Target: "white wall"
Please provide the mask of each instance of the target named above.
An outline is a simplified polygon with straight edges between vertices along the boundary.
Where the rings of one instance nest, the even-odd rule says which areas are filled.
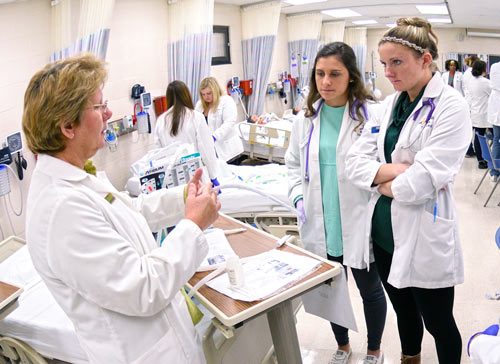
[[[242,44],[241,41],[242,37],[240,7],[239,6],[216,3],[214,5],[214,25],[225,26],[229,26],[230,48],[231,64],[211,66],[211,76],[216,78],[224,93],[228,93],[226,91],[227,82],[234,76],[237,76],[243,79]],[[238,104],[238,120],[240,121],[245,119],[242,107]]]
[[[0,61],[0,142],[4,141],[7,135],[21,130],[21,124],[25,90],[32,75],[46,64],[49,58],[50,46],[50,1],[31,0],[31,1],[0,5],[0,43],[2,50]],[[21,186],[23,198],[25,204],[27,192],[34,163],[34,158],[27,148],[23,151],[28,163],[28,169],[22,182],[15,182],[13,176],[9,174],[12,193],[10,195],[14,208],[18,210],[20,206],[19,186]],[[0,201],[0,225],[6,237],[13,234],[9,225],[3,201]],[[24,235],[24,226],[25,212],[19,218],[10,212],[15,231],[19,235]],[[15,166],[12,162],[11,166],[15,171]]]
[[[120,119],[127,115],[133,114],[133,103],[130,97],[132,86],[137,83],[142,84],[153,97],[165,95],[167,84],[167,3],[163,0],[118,0],[115,4],[112,21],[107,57],[109,76],[104,89],[104,97],[108,99],[113,115],[111,120]],[[138,135],[134,133],[118,137],[118,148],[117,152],[111,152],[106,148],[100,150],[92,160],[99,170],[105,170],[109,179],[117,189],[123,190],[127,179],[130,165],[142,156],[152,147],[152,135]],[[154,109],[150,112],[153,124],[155,120]]]
[[[447,58],[447,54],[455,52],[459,53],[500,54],[500,39],[496,38],[487,38],[469,37],[465,36],[465,29],[461,28],[433,28],[438,38],[438,43],[439,59],[436,61],[441,71],[444,70],[444,63]],[[366,71],[371,71],[371,54],[374,54],[374,61],[375,71],[378,77],[375,82],[377,88],[381,90],[384,97],[395,91],[389,81],[385,78],[383,69],[380,63],[378,53],[378,43],[386,29],[372,29],[367,31],[367,54]],[[463,40],[459,41],[459,34],[463,36]]]
[[[231,60],[231,64],[225,65],[217,65],[211,67],[211,75],[217,79],[222,88],[225,86],[232,76],[238,76],[243,79],[242,44],[241,15],[239,6],[215,3],[214,10],[214,25],[229,26]],[[278,28],[278,32],[274,48],[271,68],[269,82],[276,82],[278,78],[278,73],[289,69],[288,62],[288,31],[285,15],[281,15]],[[290,102],[286,106],[278,95],[266,95],[264,112],[274,112],[281,117],[284,110],[290,108]],[[241,106],[238,106],[238,120],[244,120],[244,115]]]

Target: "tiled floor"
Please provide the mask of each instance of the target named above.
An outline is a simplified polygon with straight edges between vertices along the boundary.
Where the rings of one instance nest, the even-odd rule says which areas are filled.
[[[486,209],[482,206],[494,185],[487,176],[476,196],[473,193],[485,170],[477,169],[477,159],[465,159],[464,163],[455,183],[455,196],[459,219],[460,235],[464,252],[465,270],[465,283],[456,287],[454,312],[456,321],[462,336],[463,346],[462,363],[471,363],[466,353],[466,347],[468,340],[472,334],[498,321],[500,316],[500,301],[486,300],[485,293],[493,294],[500,289],[500,251],[494,243],[494,235],[500,224],[500,207],[496,207],[500,199],[500,187],[496,190]],[[335,341],[329,323],[324,320],[308,314],[301,309],[297,317],[297,327],[304,364],[317,364],[328,363],[336,347]],[[353,353],[350,363],[354,364],[366,354],[366,331],[361,300],[352,278],[350,281],[350,291],[360,333],[351,332],[350,337]],[[386,364],[400,363],[400,346],[395,314],[388,300],[388,314],[382,344]],[[424,336],[422,351],[422,363],[427,364],[438,363],[433,338],[426,332]]]

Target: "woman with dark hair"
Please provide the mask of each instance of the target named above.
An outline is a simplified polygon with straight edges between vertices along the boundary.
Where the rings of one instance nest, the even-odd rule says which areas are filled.
[[[446,71],[442,73],[442,78],[445,83],[459,91],[463,96],[464,94],[462,87],[462,80],[463,74],[459,70],[458,62],[452,59],[448,59],[445,63],[445,69]]]
[[[301,238],[305,247],[314,253],[350,267],[363,300],[368,336],[367,354],[362,363],[383,363],[380,346],[386,315],[386,301],[378,274],[371,255],[369,238],[370,224],[366,207],[370,198],[370,192],[361,190],[347,181],[344,174],[346,154],[352,144],[357,140],[370,116],[368,101],[372,99],[365,89],[360,72],[357,68],[355,55],[351,47],[341,42],[326,44],[317,54],[312,72],[306,112],[298,117],[293,124],[290,143],[285,159],[289,175],[289,199],[303,215],[299,225]],[[335,364],[347,363],[351,354],[348,331],[344,317],[351,303],[324,301],[325,294],[318,289],[304,296],[303,300],[306,311],[328,319],[331,324],[339,348],[330,363]],[[334,289],[345,289],[345,278]]]
[[[166,93],[167,105],[167,111],[158,118],[156,123],[154,139],[154,145],[158,148],[165,147],[175,142],[188,143],[194,146],[196,152],[199,152],[204,165],[206,166],[211,180],[214,186],[218,186],[219,184],[216,177],[217,173],[217,160],[214,143],[204,117],[200,112],[194,110],[191,94],[185,83],[181,81],[173,81],[168,85]]]
[[[437,38],[429,21],[415,17],[398,19],[397,25],[386,32],[379,42],[378,53],[387,77],[396,91],[382,102],[377,118],[368,123],[362,135],[350,150],[346,158],[346,176],[354,185],[374,193],[368,206],[375,206],[371,214],[371,235],[375,260],[379,274],[396,314],[404,364],[419,364],[421,360],[421,346],[424,327],[434,337],[439,364],[460,364],[462,349],[461,337],[453,315],[454,286],[463,282],[464,278],[462,251],[458,231],[458,225],[453,193],[455,178],[461,167],[471,136],[471,125],[467,104],[463,97],[446,85],[439,74],[431,72],[432,63],[438,57]]]
[[[481,147],[479,140],[475,134],[476,132],[483,136],[486,132],[487,128],[491,127],[487,117],[488,105],[488,100],[491,93],[491,88],[490,81],[485,77],[487,69],[487,65],[484,61],[478,60],[473,64],[472,71],[472,77],[468,84],[468,88],[470,100],[470,113],[472,124],[474,131],[474,148],[478,162],[478,169],[487,169],[488,167],[487,161],[483,159]]]

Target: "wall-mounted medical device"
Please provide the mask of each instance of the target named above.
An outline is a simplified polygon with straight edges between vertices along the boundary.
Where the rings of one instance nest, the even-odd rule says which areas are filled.
[[[233,90],[238,92],[243,96],[248,96],[253,94],[253,80],[240,80],[239,77],[235,76],[228,81],[227,86],[227,92],[230,96]]]
[[[21,133],[20,131],[15,133],[8,135],[6,139],[6,144],[8,147],[11,155],[14,156],[14,159],[16,166],[19,179],[22,180],[24,176],[24,172],[27,168],[27,162],[23,156],[22,153],[23,146]]]
[[[143,108],[144,109],[146,109],[150,107],[152,103],[151,95],[149,92],[145,92],[140,95],[140,101]]]

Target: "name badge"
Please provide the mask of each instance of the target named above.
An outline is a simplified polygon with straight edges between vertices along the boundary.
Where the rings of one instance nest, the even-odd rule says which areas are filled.
[[[104,198],[111,204],[115,201],[115,198],[112,193],[108,193]]]
[[[379,133],[380,129],[380,126],[375,126],[371,128],[371,132],[372,134]]]

